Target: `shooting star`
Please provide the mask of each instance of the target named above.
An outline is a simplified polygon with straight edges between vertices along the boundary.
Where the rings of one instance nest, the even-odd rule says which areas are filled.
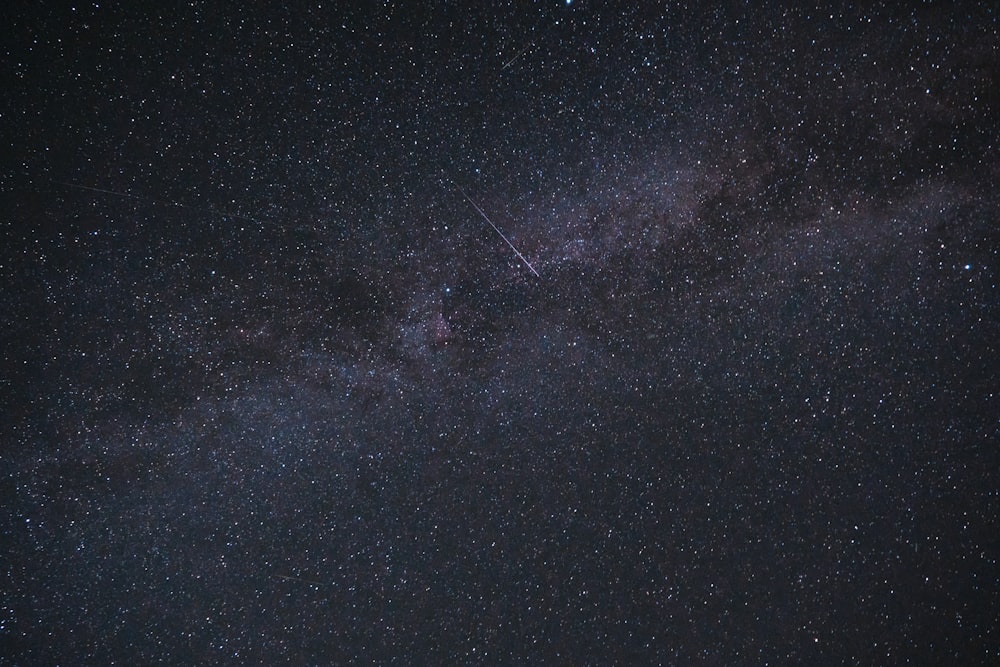
[[[529,41],[528,45],[518,52],[509,60],[502,66],[500,70],[501,72],[505,70],[523,55],[531,49],[535,45]]]
[[[207,214],[249,221],[259,225],[264,225],[265,223],[252,217],[246,216],[224,211],[217,210],[213,208],[192,206],[173,201],[168,201],[114,190],[88,186],[82,184],[53,180],[54,184],[74,189],[104,194],[151,203],[163,206],[169,206]]]
[[[454,184],[455,187],[476,210],[481,216],[493,228],[534,275],[540,278],[540,275],[522,254],[503,233],[497,226],[466,192],[458,185]]]
[[[53,183],[70,188],[86,191],[108,194],[120,197],[136,199],[143,199],[142,197],[124,192],[94,187],[87,186],[79,184],[60,181],[53,181]]]
[[[273,577],[280,579],[290,581],[300,582],[318,586],[324,585],[323,583],[317,581],[288,575],[274,574]]]

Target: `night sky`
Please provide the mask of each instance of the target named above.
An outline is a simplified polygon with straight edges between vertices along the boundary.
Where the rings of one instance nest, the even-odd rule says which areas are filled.
[[[994,2],[910,3],[875,10],[769,5],[580,2],[244,3],[14,3],[0,27],[0,314],[0,502],[0,662],[7,664],[996,664],[1000,659],[1000,256],[1000,27]]]

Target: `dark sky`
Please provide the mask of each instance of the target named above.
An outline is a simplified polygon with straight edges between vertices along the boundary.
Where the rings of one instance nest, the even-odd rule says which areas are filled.
[[[0,443],[2,454],[0,661],[6,664],[987,664],[1000,660],[1000,363],[1000,232],[1000,41],[995,3],[928,2],[875,11],[781,5],[578,2],[247,3],[13,3],[0,27],[0,314]]]

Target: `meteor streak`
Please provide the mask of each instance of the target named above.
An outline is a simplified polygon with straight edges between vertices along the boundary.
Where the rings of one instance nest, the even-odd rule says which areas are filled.
[[[517,60],[534,46],[534,44],[529,42],[529,44],[520,51],[504,64],[501,68],[501,72],[509,67]]]
[[[458,185],[454,184],[456,188],[475,209],[500,236],[527,267],[535,276],[540,278],[540,275],[528,261],[487,215],[465,191]]]
[[[214,209],[210,208],[187,205],[179,202],[163,200],[114,190],[61,181],[52,181],[58,185],[79,190],[104,194],[151,203],[164,206],[170,206],[197,212],[248,221],[261,225],[266,224],[252,217]]]
[[[313,580],[288,575],[274,574],[273,576],[276,578],[289,581],[293,581],[305,583],[320,586],[324,583]]]

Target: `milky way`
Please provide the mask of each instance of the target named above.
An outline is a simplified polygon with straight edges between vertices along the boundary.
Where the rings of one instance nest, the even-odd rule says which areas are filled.
[[[643,6],[537,2],[233,9],[198,3],[178,9],[26,8],[12,13],[1,71],[6,142],[0,251],[4,475],[2,656],[15,664],[615,663],[638,664],[985,664],[1000,654],[997,401],[1000,40],[991,3],[957,3],[896,10]]]

